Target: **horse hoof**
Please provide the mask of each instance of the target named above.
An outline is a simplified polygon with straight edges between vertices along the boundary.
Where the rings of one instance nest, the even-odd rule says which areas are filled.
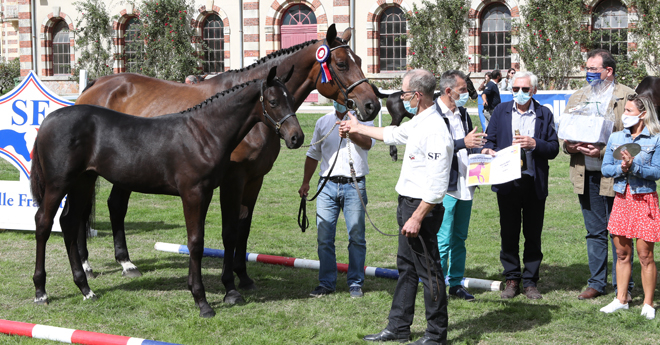
[[[232,305],[240,303],[244,303],[245,301],[238,291],[234,290],[230,290],[232,291],[227,292],[226,296],[224,297],[223,302]]]
[[[96,294],[91,291],[88,294],[83,297],[84,302],[85,301],[89,300],[90,301],[94,301],[98,300],[98,298]]]
[[[122,276],[129,278],[137,278],[142,276],[142,273],[136,268],[132,269],[122,270]]]
[[[92,270],[87,271],[86,269],[85,274],[88,280],[95,279],[96,276]]]
[[[48,305],[48,300],[47,296],[41,296],[43,297],[36,298],[34,299],[34,303],[37,305]]]
[[[209,306],[207,306],[205,307],[200,309],[200,317],[205,318],[211,318],[215,316],[216,314],[214,310]]]

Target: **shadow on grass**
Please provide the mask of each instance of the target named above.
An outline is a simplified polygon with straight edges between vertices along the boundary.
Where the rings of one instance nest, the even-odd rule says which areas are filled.
[[[127,235],[144,233],[159,230],[166,230],[178,228],[185,228],[185,224],[174,224],[166,223],[162,221],[146,221],[144,222],[126,222],[125,227]],[[98,237],[112,237],[112,230],[111,223],[106,221],[102,221],[100,222],[95,222],[93,226],[94,229],[98,230]]]
[[[552,321],[552,311],[559,309],[559,306],[543,304],[531,304],[527,301],[521,302],[485,302],[499,305],[505,304],[504,308],[494,306],[484,309],[489,311],[476,318],[472,318],[455,324],[449,325],[452,331],[460,330],[459,335],[448,342],[450,343],[479,343],[482,339],[484,335],[491,333],[514,333],[528,330],[548,324]]]

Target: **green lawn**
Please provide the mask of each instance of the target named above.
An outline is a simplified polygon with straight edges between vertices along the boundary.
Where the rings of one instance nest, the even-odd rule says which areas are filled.
[[[181,255],[154,251],[156,241],[186,244],[186,234],[180,201],[177,197],[133,194],[127,218],[127,235],[131,257],[145,275],[136,279],[122,278],[120,266],[114,262],[112,235],[105,202],[111,186],[103,180],[97,201],[95,226],[100,235],[90,241],[91,262],[99,276],[89,284],[99,296],[98,301],[85,301],[73,282],[61,235],[52,234],[47,250],[47,288],[50,306],[33,305],[34,236],[32,232],[0,231],[0,318],[19,321],[187,344],[366,344],[361,339],[364,335],[380,331],[386,324],[395,281],[367,276],[362,300],[349,298],[344,274],[339,274],[338,293],[314,300],[307,295],[317,285],[317,271],[248,262],[249,272],[259,288],[243,292],[247,304],[233,306],[223,305],[224,288],[220,280],[222,260],[207,258],[203,260],[203,276],[209,302],[218,315],[211,319],[200,319],[187,285],[188,257]],[[658,343],[659,324],[657,320],[649,321],[640,316],[642,295],[638,264],[634,273],[636,285],[632,309],[610,316],[597,311],[610,302],[613,294],[591,301],[577,301],[577,294],[585,287],[589,275],[583,222],[578,202],[568,178],[568,157],[561,154],[550,165],[550,195],[547,201],[543,241],[544,257],[539,285],[545,299],[530,302],[523,295],[508,301],[499,300],[499,292],[472,290],[478,300],[472,303],[451,299],[449,303],[449,339],[452,344],[641,344]],[[305,151],[283,149],[272,172],[267,176],[256,208],[248,252],[312,259],[317,260],[315,225],[302,234],[297,226],[298,189],[301,182]],[[467,249],[467,277],[502,280],[499,258],[499,222],[495,195],[486,187],[476,191]],[[387,145],[379,143],[371,150],[368,182],[369,212],[380,229],[392,233],[397,231],[395,216],[396,207],[394,186],[398,178],[401,162],[391,162]],[[367,230],[367,265],[395,269],[396,240],[379,234],[369,226]],[[206,247],[222,248],[220,207],[216,194],[207,219]],[[412,329],[415,339],[423,334],[425,323],[422,290],[420,286]],[[0,344],[58,344],[53,342],[0,335]],[[347,237],[341,229],[336,242],[338,262],[347,262]],[[317,115],[300,114],[299,118],[309,141]],[[0,178],[7,179],[17,176],[10,165],[3,162],[0,166]],[[314,203],[309,203],[308,212],[314,215]]]

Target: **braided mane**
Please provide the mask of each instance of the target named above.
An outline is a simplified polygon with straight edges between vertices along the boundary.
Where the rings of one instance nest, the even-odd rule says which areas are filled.
[[[235,92],[257,82],[262,80],[260,79],[253,79],[255,80],[248,81],[242,84],[236,85],[228,89],[218,93],[212,96],[198,104],[192,107],[180,112],[181,114],[193,111],[201,108],[206,105],[210,103],[215,99],[222,97]]]

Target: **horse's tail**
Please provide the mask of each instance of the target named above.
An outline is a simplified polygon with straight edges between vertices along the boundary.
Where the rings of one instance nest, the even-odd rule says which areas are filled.
[[[41,204],[45,193],[45,186],[43,182],[43,172],[39,158],[37,143],[37,141],[35,141],[33,149],[32,162],[31,166],[30,179],[30,186],[33,199],[37,204]]]
[[[96,81],[96,79],[94,79],[88,82],[88,83],[81,93],[81,94],[85,92],[87,90],[93,86]]]
[[[382,99],[390,97],[389,96],[388,94],[384,94],[380,92],[379,88],[375,85],[370,83],[371,86],[374,92],[377,97]]]

